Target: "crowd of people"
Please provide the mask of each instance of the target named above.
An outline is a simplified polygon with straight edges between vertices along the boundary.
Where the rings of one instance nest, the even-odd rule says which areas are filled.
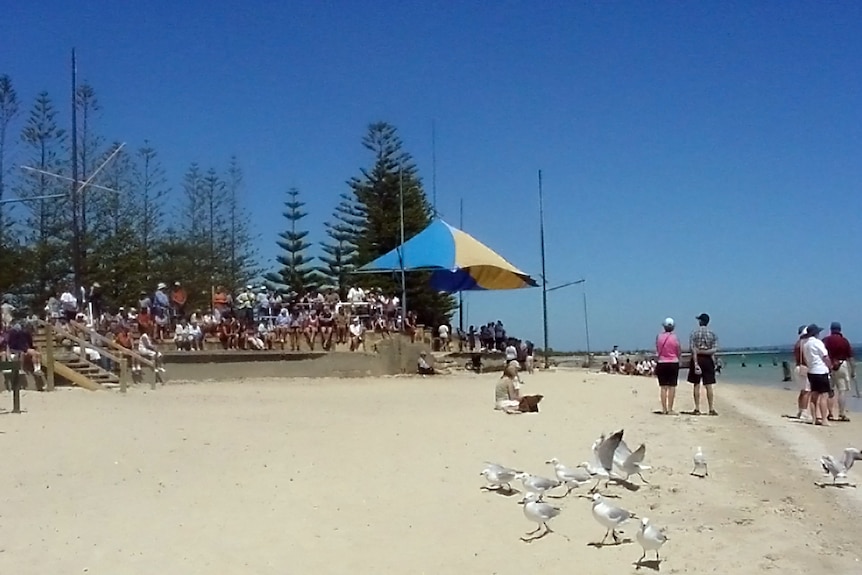
[[[842,325],[838,322],[831,322],[828,336],[821,340],[819,336],[823,329],[814,323],[799,327],[797,340],[794,347],[794,355],[799,389],[796,418],[818,426],[826,426],[832,421],[849,422],[847,399],[851,383],[856,378],[856,368],[852,345],[842,332]]]
[[[379,289],[350,288],[344,301],[334,289],[312,292],[299,296],[295,294],[284,295],[265,286],[248,285],[234,294],[220,285],[213,290],[211,309],[203,311],[187,309],[187,295],[181,282],[175,282],[170,290],[165,282],[159,282],[152,293],[142,289],[137,304],[110,309],[103,302],[102,287],[97,283],[79,293],[70,287],[58,295],[49,298],[45,307],[45,319],[61,324],[76,319],[86,318],[91,327],[103,334],[115,335],[124,333],[146,338],[152,343],[173,342],[177,350],[203,350],[208,341],[216,340],[222,349],[256,350],[277,349],[298,351],[302,349],[330,351],[341,345],[351,350],[364,349],[366,332],[372,330],[387,336],[393,332],[403,330],[415,338],[416,316],[410,311],[402,320],[399,297],[386,295]]]

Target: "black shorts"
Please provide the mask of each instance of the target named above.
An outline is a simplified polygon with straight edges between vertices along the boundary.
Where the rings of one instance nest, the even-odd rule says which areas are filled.
[[[828,374],[814,374],[808,373],[807,376],[811,392],[816,393],[830,393],[831,391],[830,379]]]
[[[697,360],[698,364],[701,369],[701,374],[696,374],[694,367],[694,361],[691,362],[687,379],[688,383],[697,384],[712,385],[716,383],[716,372],[714,358],[709,355],[698,355]]]
[[[657,363],[655,370],[655,374],[658,380],[659,386],[671,386],[676,387],[678,384],[678,379],[680,367],[678,362],[672,363]]]

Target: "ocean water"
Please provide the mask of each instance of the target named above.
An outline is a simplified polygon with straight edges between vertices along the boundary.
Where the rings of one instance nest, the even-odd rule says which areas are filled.
[[[746,384],[792,390],[795,394],[798,389],[794,371],[795,364],[792,351],[744,354],[746,356],[736,355],[725,355],[720,357],[724,365],[721,373],[718,377],[718,383],[741,384]],[[853,412],[862,412],[862,399],[853,396],[857,392],[851,385],[851,390],[848,405]],[[784,374],[782,364],[785,360],[788,364],[793,380],[789,382],[783,382]],[[862,357],[862,348],[854,348],[854,354],[856,358]],[[862,370],[857,376],[858,385],[862,388]],[[789,397],[789,405],[793,405],[793,400]],[[681,381],[685,377],[681,372]]]

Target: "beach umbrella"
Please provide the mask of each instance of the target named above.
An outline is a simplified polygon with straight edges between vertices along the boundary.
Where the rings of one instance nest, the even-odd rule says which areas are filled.
[[[418,234],[398,247],[358,269],[360,273],[407,271],[431,271],[430,283],[433,288],[448,293],[477,290],[503,290],[536,287],[537,283],[532,277],[517,268],[498,254],[468,234],[438,218]]]

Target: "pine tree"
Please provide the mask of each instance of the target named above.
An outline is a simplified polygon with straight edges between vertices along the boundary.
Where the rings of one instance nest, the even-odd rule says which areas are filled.
[[[364,215],[364,221],[356,240],[356,263],[359,267],[400,246],[400,198],[403,191],[404,237],[406,241],[427,227],[431,221],[432,211],[426,197],[415,165],[410,155],[402,149],[402,143],[394,126],[382,122],[371,125],[362,145],[373,154],[374,162],[370,169],[362,169],[360,177],[354,177],[348,182]],[[438,293],[429,287],[429,273],[409,272],[406,278],[408,309],[416,312],[420,323],[431,325],[448,322],[455,307],[454,299],[450,296]],[[356,282],[365,287],[378,287],[390,294],[401,294],[400,278],[390,274],[363,274],[355,276]]]
[[[8,137],[12,122],[17,118],[19,111],[19,101],[10,77],[6,75],[0,75],[0,201],[4,200],[8,182],[8,173],[7,159],[10,153],[10,143]],[[5,248],[6,231],[5,206],[0,202],[0,251]]]
[[[333,212],[332,221],[324,224],[329,241],[320,242],[324,255],[318,257],[325,264],[316,269],[328,285],[336,289],[342,299],[346,299],[352,272],[355,268],[354,263],[356,252],[356,242],[364,221],[364,215],[352,194],[346,193],[340,195],[340,201]]]
[[[304,254],[311,245],[306,239],[309,232],[298,228],[298,224],[308,214],[302,209],[305,203],[299,200],[299,192],[295,187],[287,191],[288,200],[284,203],[286,210],[282,213],[288,224],[287,229],[279,234],[277,244],[283,253],[275,258],[282,268],[277,271],[266,274],[264,279],[278,289],[286,288],[300,296],[317,289],[317,275],[315,271],[310,265],[311,259]]]
[[[50,292],[55,292],[71,279],[72,263],[72,254],[70,249],[71,231],[70,203],[67,197],[27,201],[22,204],[28,212],[25,221],[25,232],[27,263],[21,270],[24,290],[35,295],[39,302]],[[62,172],[65,163],[61,158],[66,142],[66,134],[57,124],[57,112],[47,92],[42,92],[37,97],[30,111],[21,135],[27,165],[46,172],[55,173]],[[64,194],[68,191],[67,185],[54,178],[41,173],[27,172],[21,179],[17,190],[18,196],[25,199],[55,194]]]
[[[225,268],[224,277],[225,284],[235,289],[262,273],[257,264],[257,253],[254,247],[254,240],[249,229],[248,223],[250,218],[241,201],[244,175],[237,158],[233,156],[230,161],[225,178],[226,210],[225,234],[222,240],[224,247]]]
[[[11,171],[8,166],[7,159],[10,155],[12,144],[9,140],[9,132],[19,113],[19,101],[10,77],[6,75],[0,75],[0,201],[4,199],[9,183]],[[0,289],[5,291],[14,284],[16,280],[14,256],[12,252],[17,250],[11,231],[12,227],[6,216],[6,206],[0,202]]]
[[[140,248],[141,265],[145,280],[149,283],[152,281],[151,273],[154,245],[158,240],[162,229],[164,217],[163,206],[168,192],[164,172],[158,160],[156,150],[145,140],[144,144],[137,152],[137,162],[135,168],[136,192],[135,197],[140,210],[139,231],[138,241]]]
[[[80,128],[78,132],[78,148],[79,179],[85,182],[95,171],[100,163],[108,157],[99,151],[103,140],[95,132],[94,125],[101,108],[94,89],[90,84],[84,83],[78,86],[75,96],[75,103],[77,108]],[[99,198],[91,198],[91,194],[97,193],[95,188],[87,187],[80,191],[78,198],[80,230],[78,232],[80,254],[82,283],[89,283],[89,255],[93,248],[89,244],[89,221],[98,217],[97,211],[99,205],[106,205],[98,202]],[[102,181],[97,179],[94,183]]]

